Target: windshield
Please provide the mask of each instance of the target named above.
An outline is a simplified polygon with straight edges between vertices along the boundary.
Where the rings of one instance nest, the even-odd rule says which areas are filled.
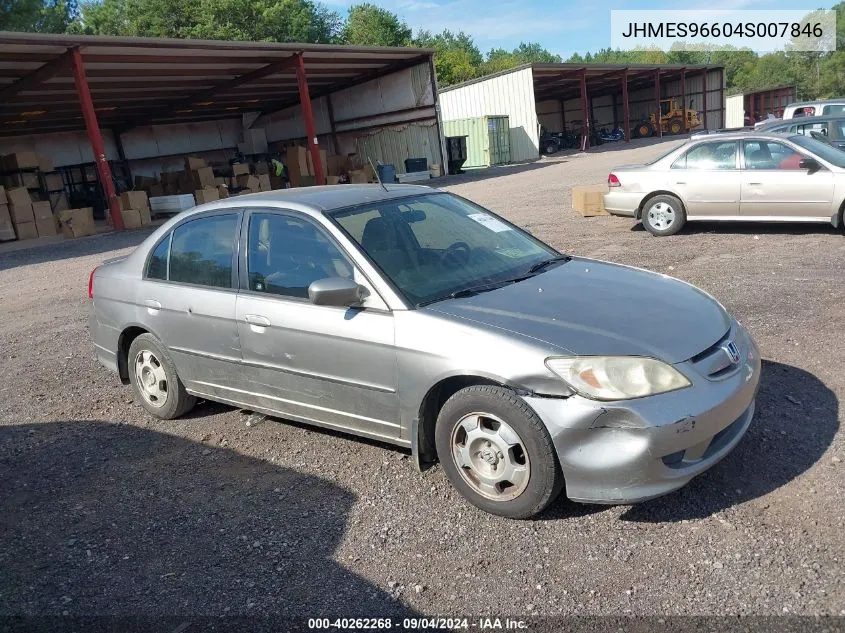
[[[825,143],[803,135],[795,135],[788,137],[790,141],[811,152],[826,161],[840,168],[845,168],[845,152]]]
[[[413,304],[419,306],[473,290],[482,291],[541,272],[545,268],[538,265],[561,255],[550,247],[477,205],[449,193],[434,193],[362,205],[329,213],[330,217],[354,240],[395,286]]]

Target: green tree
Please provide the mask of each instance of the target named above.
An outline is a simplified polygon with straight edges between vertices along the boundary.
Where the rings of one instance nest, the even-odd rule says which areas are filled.
[[[51,33],[60,33],[65,32],[76,14],[77,10],[76,0],[0,0],[0,30],[13,31],[25,31]]]
[[[479,70],[483,60],[482,55],[470,36],[462,32],[455,34],[447,29],[441,33],[434,35],[427,31],[420,31],[414,40],[416,46],[435,49],[434,59],[439,86],[446,86],[479,77]]]
[[[327,43],[334,41],[339,30],[341,20],[337,13],[309,0],[101,0],[82,5],[79,19],[72,26],[73,31],[86,34],[219,39],[225,40]]]
[[[341,40],[347,44],[366,46],[407,46],[411,40],[412,32],[408,25],[395,14],[374,4],[366,3],[354,5],[349,8],[347,20],[341,35]]]

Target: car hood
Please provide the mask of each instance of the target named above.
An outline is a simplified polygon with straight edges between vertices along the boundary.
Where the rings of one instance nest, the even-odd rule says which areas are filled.
[[[528,337],[557,347],[564,353],[580,355],[634,355],[654,357],[670,363],[684,361],[701,352],[720,339],[730,327],[731,318],[717,302],[701,290],[670,277],[620,265],[580,258],[573,259],[523,281],[467,298],[452,299],[430,305],[429,310]]]

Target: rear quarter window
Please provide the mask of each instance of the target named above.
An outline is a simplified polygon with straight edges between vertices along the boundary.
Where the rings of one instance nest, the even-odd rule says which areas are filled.
[[[165,238],[160,241],[153,251],[148,262],[145,277],[151,279],[167,280],[169,252],[172,233],[169,233]]]

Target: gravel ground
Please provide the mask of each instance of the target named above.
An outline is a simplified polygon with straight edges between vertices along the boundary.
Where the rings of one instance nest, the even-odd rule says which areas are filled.
[[[253,418],[241,411],[208,402],[198,406],[187,419],[164,423],[147,416],[117,379],[93,361],[86,325],[88,272],[101,260],[125,252],[146,237],[145,231],[80,239],[53,246],[0,254],[0,602],[0,615],[184,615],[567,614],[766,614],[845,614],[845,450],[839,401],[845,390],[843,327],[845,320],[845,237],[830,228],[817,226],[696,225],[673,237],[657,239],[620,218],[581,218],[570,209],[570,186],[603,182],[612,165],[643,161],[666,149],[668,143],[601,146],[597,151],[444,179],[445,187],[493,209],[567,252],[640,266],[682,278],[710,291],[752,331],[766,360],[757,416],[746,438],[728,459],[675,494],[633,507],[584,506],[561,500],[538,520],[517,522],[486,515],[461,501],[438,466],[420,476],[404,451],[276,420]]]

